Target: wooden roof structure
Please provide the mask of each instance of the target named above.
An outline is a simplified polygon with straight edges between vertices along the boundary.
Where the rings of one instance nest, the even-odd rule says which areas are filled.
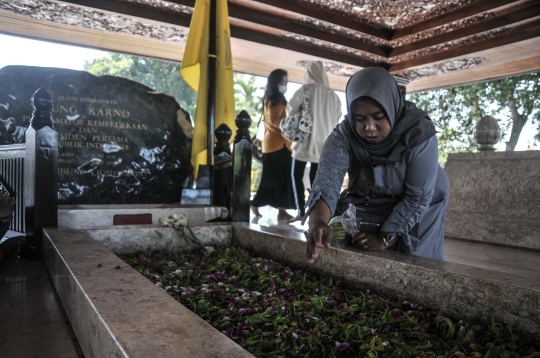
[[[350,75],[364,67],[380,66],[408,82],[407,91],[412,92],[493,79],[540,69],[540,0],[228,0],[234,71],[265,76],[276,67],[288,70],[290,81],[302,82],[306,65],[315,60],[323,60],[332,88],[343,91]],[[11,0],[0,2],[0,32],[15,35],[169,60],[181,61],[195,0]]]

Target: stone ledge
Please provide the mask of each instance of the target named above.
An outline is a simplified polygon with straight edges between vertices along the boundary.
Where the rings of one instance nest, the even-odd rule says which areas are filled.
[[[68,228],[46,228],[44,232],[44,260],[52,281],[58,293],[85,357],[184,357],[188,358],[227,357],[254,357],[223,335],[145,278],[87,234],[79,230]]]
[[[522,151],[520,152],[487,152],[450,154],[444,167],[450,182],[449,208],[445,223],[445,235],[461,239],[523,248],[540,249],[540,200],[540,151]]]
[[[185,215],[189,223],[193,224],[202,223],[218,218],[226,218],[229,214],[228,209],[224,207],[214,206],[163,204],[137,204],[125,205],[61,205],[58,209],[58,226],[65,227],[113,226],[113,219],[114,215],[123,215],[152,214],[152,225],[158,225],[159,218],[168,216],[172,214],[180,213]]]
[[[445,236],[469,241],[494,244],[518,248],[540,250],[540,226],[537,219],[515,217],[511,218],[505,216],[470,213],[449,210],[447,214],[447,218],[445,222]]]
[[[355,287],[389,296],[395,296],[412,301],[425,306],[437,308],[451,316],[474,320],[486,321],[488,317],[506,323],[517,321],[516,328],[536,341],[540,341],[540,284],[532,282],[528,285],[516,285],[513,275],[455,263],[435,260],[388,251],[376,252],[366,252],[353,249],[322,249],[319,257],[313,265],[306,264],[306,244],[300,233],[295,236],[297,240],[269,233],[257,232],[257,225],[245,224],[234,224],[233,229],[233,245],[238,246],[296,267],[339,279]]]
[[[450,153],[448,156],[448,161],[465,160],[473,160],[473,161],[490,159],[501,160],[507,160],[524,159],[537,160],[540,155],[537,151],[512,151],[490,152],[480,152],[454,153]]]
[[[194,248],[191,244],[185,241],[175,229],[168,227],[159,227],[148,225],[141,225],[139,226],[119,226],[111,227],[79,228],[108,249],[116,254],[129,254],[149,249],[179,251],[185,251]],[[208,245],[217,244],[230,246],[232,243],[232,229],[231,224],[207,223],[192,226],[193,232],[203,245]]]
[[[44,238],[44,257],[47,268],[86,357],[120,356],[125,357],[244,357],[252,356],[151,283],[99,243],[106,231],[127,232],[105,243],[115,250],[136,250],[136,246],[128,243],[136,236],[146,244],[163,245],[154,248],[166,248],[176,239],[172,238],[161,241],[145,237],[144,230],[159,230],[163,236],[171,228],[143,227],[88,228],[88,233],[72,228],[46,228]],[[530,282],[517,283],[513,275],[455,263],[433,260],[391,252],[359,252],[353,249],[324,249],[315,264],[307,265],[305,258],[305,242],[300,232],[274,233],[257,225],[245,224],[206,224],[192,228],[197,233],[216,231],[207,243],[231,240],[233,244],[290,265],[340,279],[357,288],[410,300],[428,307],[436,307],[451,316],[474,320],[486,321],[488,317],[506,323],[517,321],[516,328],[535,341],[540,341],[540,283]],[[126,242],[116,245],[117,240]]]

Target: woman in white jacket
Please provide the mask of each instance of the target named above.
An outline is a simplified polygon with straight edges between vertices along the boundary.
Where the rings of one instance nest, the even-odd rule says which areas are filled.
[[[342,114],[341,109],[341,103],[338,96],[329,86],[328,78],[321,61],[314,61],[308,66],[307,71],[304,77],[304,84],[295,93],[287,105],[287,114],[291,116],[302,110],[304,95],[304,88],[307,88],[309,110],[313,118],[313,125],[311,134],[300,142],[293,142],[292,147],[292,153],[293,161],[291,171],[296,204],[298,212],[297,216],[289,220],[289,222],[299,221],[305,214],[305,190],[303,182],[303,177],[307,162],[311,163],[309,176],[311,185],[313,183],[317,170],[323,144],[334,128],[337,125]]]

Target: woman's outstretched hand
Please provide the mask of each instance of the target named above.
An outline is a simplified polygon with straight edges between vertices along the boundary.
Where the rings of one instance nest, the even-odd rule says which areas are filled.
[[[309,228],[311,229],[306,233],[307,249],[307,262],[311,264],[318,258],[319,252],[319,247],[323,246],[327,248],[331,247],[330,242],[331,244],[332,233],[331,229],[327,224],[322,223]]]
[[[361,232],[356,234],[352,238],[351,242],[357,247],[363,250],[374,251],[383,250],[387,249],[381,237],[377,234],[371,233]]]
[[[330,243],[332,236],[332,231],[327,224],[330,221],[331,215],[330,209],[324,200],[318,200],[313,207],[309,216],[309,224],[310,228],[308,232],[306,232],[307,250],[307,262],[311,264],[316,260],[319,254],[319,247],[323,246],[327,248],[331,247]]]

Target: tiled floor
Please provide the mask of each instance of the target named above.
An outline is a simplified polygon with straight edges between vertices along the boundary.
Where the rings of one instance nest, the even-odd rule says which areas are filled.
[[[0,357],[5,358],[77,358],[82,357],[69,323],[47,273],[43,261],[30,261],[18,258],[9,258],[0,262]]]
[[[45,358],[82,357],[80,351],[42,261],[29,261],[16,258],[9,258],[0,262],[0,358],[20,358],[41,357]],[[498,273],[506,277],[511,277],[514,284],[536,290],[540,277],[540,252],[534,252],[446,239],[445,246],[446,261],[462,264],[465,272],[473,272],[477,270],[490,270],[495,278]],[[286,236],[289,231],[302,232],[308,228],[299,222],[290,224],[283,220],[277,220],[277,210],[269,207],[263,207],[259,209],[262,217],[251,217],[251,223],[260,225],[265,230],[270,230]],[[290,214],[295,216],[295,211],[291,209]]]

